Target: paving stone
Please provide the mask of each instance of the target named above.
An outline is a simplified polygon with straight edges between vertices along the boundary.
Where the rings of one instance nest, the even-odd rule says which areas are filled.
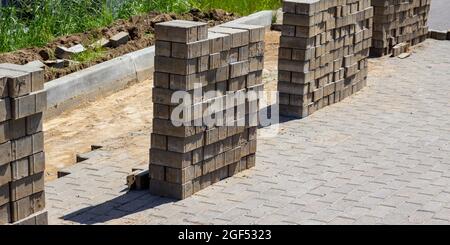
[[[8,96],[8,92],[7,79],[4,75],[0,75],[0,99],[4,98]]]
[[[68,48],[63,46],[58,46],[55,51],[55,56],[60,59],[70,59],[73,55],[81,53],[85,51],[87,51],[86,50],[82,44],[78,44]]]
[[[381,56],[391,54],[395,57],[404,52],[398,53],[398,49],[397,45],[401,43],[406,43],[409,45],[415,45],[424,41],[428,36],[428,23],[431,1],[407,2],[385,1],[372,1],[373,11],[374,15],[373,22],[373,45],[371,48],[371,55],[376,56]],[[445,32],[443,36],[445,38]]]
[[[31,92],[32,76],[31,74],[26,72],[18,71],[7,69],[0,69],[0,77],[3,77],[4,79],[1,86],[3,91],[1,91],[4,95],[2,96],[6,96],[6,92],[5,79],[7,86],[8,90],[7,95],[10,97],[14,98],[25,95],[29,94]]]
[[[204,115],[210,115],[213,119],[218,112],[212,111],[211,116],[207,110],[211,103],[227,101],[226,91],[244,91],[258,88],[262,81],[263,57],[264,53],[263,46],[264,28],[259,26],[240,25],[223,27],[215,27],[204,33],[204,25],[187,22],[170,22],[163,25],[157,25],[156,61],[155,86],[153,90],[154,114],[152,140],[150,154],[150,189],[151,193],[172,198],[183,199],[222,180],[256,165],[254,154],[256,153],[256,137],[243,139],[244,131],[247,132],[247,127],[226,127],[218,125],[206,129],[206,125],[193,127],[185,125],[176,128],[169,119],[169,115],[178,109],[177,104],[172,104],[172,95],[179,90],[188,91],[194,95],[193,104],[185,106],[195,117],[181,123],[198,121]],[[193,91],[197,85],[206,91],[203,96],[195,95]],[[171,30],[179,34],[170,37],[166,34]],[[220,90],[220,92],[210,95],[206,92]],[[254,46],[250,57],[250,43]],[[202,37],[196,37],[200,30]],[[247,146],[241,150],[241,145]]]
[[[1,203],[0,224],[11,223],[26,225],[46,224],[47,220],[45,214],[34,214],[43,210],[45,206],[44,187],[45,156],[44,151],[44,135],[42,131],[43,113],[47,105],[47,95],[44,89],[44,71],[39,67],[10,64],[0,64],[1,89],[0,110],[0,169]],[[8,200],[4,199],[4,187],[9,190]]]
[[[280,114],[289,117],[304,118],[361,90],[367,83],[368,64],[367,60],[371,41],[373,9],[370,5],[370,1],[362,0],[351,2],[327,2],[326,6],[322,1],[284,1],[283,30],[280,40],[280,53],[278,66],[279,74],[279,87],[281,87]],[[329,15],[329,11],[335,11],[333,15]]]
[[[10,119],[11,119],[11,103],[9,99],[7,98],[5,99],[0,99],[0,122],[4,122]]]
[[[33,194],[22,199],[15,201],[14,200],[11,204],[11,222],[17,222],[28,217],[29,216],[35,213],[39,212],[43,210],[45,206],[45,197],[44,192],[40,192],[40,193]]]
[[[38,92],[32,93],[31,94],[13,99],[11,102],[12,114],[12,119],[18,119],[34,115],[42,112],[46,109],[47,105],[47,95],[46,91],[42,91]]]
[[[0,205],[0,225],[4,225],[10,223],[11,221],[11,215],[9,202],[8,204],[2,205]]]
[[[206,23],[187,21],[177,20],[175,21],[171,21],[167,22],[159,23],[155,25],[155,29],[157,40],[176,42],[183,43],[187,43],[199,41],[207,39],[207,25]]]
[[[127,32],[121,32],[117,34],[110,38],[110,45],[114,48],[116,48],[127,43],[130,39],[129,33]]]
[[[9,70],[23,72],[31,74],[31,85],[30,92],[32,92],[39,91],[44,89],[44,70],[41,68],[37,68],[30,66],[11,64],[6,63],[4,64],[0,64],[0,69],[4,69]]]

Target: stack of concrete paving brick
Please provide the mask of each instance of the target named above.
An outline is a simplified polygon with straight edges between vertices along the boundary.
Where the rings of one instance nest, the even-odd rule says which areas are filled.
[[[372,0],[372,5],[374,8],[374,15],[373,42],[373,46],[371,49],[371,55],[376,56],[380,56],[393,54],[395,46],[402,43],[410,45],[415,45],[425,40],[428,35],[428,24],[427,26],[431,0]]]
[[[282,36],[280,40],[279,63],[279,80],[278,87],[280,94],[280,114],[285,116],[301,118],[306,117],[324,107],[340,101],[360,90],[366,85],[368,69],[368,57],[371,45],[373,9],[370,5],[370,0],[286,0],[283,4],[284,11]]]
[[[45,166],[44,145],[44,139],[42,128],[43,112],[46,108],[47,102],[46,93],[43,89],[44,79],[42,70],[30,67],[11,64],[0,64],[0,224],[47,224],[47,214],[43,211],[45,206],[44,187],[44,170]]]
[[[212,104],[229,98],[229,91],[245,92],[250,90],[259,91],[263,89],[262,78],[264,47],[264,28],[259,26],[243,25],[231,25],[213,28],[208,31],[206,24],[186,21],[172,21],[156,25],[156,52],[153,97],[154,108],[153,131],[151,138],[150,161],[150,191],[154,194],[179,199],[183,199],[217,182],[234,175],[239,172],[255,166],[256,140],[256,127],[247,123],[242,125],[234,124],[230,126],[221,124],[206,125],[201,121],[203,114],[213,118],[221,112],[226,111],[224,107],[215,112],[207,109]],[[178,91],[187,92],[193,96],[193,103],[183,105],[182,109],[191,108],[192,117],[181,121],[192,123],[181,126],[174,124],[170,117],[179,104],[171,102],[171,96]],[[249,107],[259,100],[246,100],[237,105]],[[233,117],[232,121],[245,119],[247,115],[237,118],[230,114],[224,116]],[[199,88],[203,89],[200,94],[193,91]]]

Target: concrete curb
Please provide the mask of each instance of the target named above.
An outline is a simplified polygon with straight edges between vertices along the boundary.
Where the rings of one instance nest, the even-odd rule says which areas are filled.
[[[87,102],[94,100],[100,96],[106,96],[124,88],[134,83],[142,81],[149,78],[153,72],[155,51],[154,47],[149,47],[111,60],[88,68],[84,70],[77,72],[49,82],[44,85],[47,92],[48,102],[48,108],[46,112],[46,118],[54,117],[65,111],[79,107]]]
[[[233,21],[222,24],[222,25],[233,24],[239,24],[258,25],[268,27],[270,28],[273,19],[274,13],[274,11],[268,10],[264,11],[262,11],[255,13],[251,15],[240,18]]]
[[[48,108],[45,114],[45,118],[52,118],[57,116],[66,111],[78,108],[90,101],[93,101],[99,97],[106,96],[125,88],[134,83],[141,82],[152,77],[154,69],[155,46],[152,46],[111,60],[68,75],[63,77],[46,83],[45,88],[48,98]],[[263,11],[226,23],[227,24],[232,23],[262,25],[270,28],[273,17],[273,11]]]

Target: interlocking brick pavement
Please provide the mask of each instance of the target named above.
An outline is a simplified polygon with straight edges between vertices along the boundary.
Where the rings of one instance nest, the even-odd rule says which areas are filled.
[[[384,58],[371,60],[368,86],[360,92],[338,104],[328,107],[305,119],[288,121],[281,123],[281,132],[277,138],[263,138],[258,142],[257,167],[208,188],[183,201],[178,201],[152,196],[146,192],[126,192],[124,180],[130,167],[146,156],[131,156],[117,148],[113,150],[101,149],[107,153],[98,158],[86,161],[86,166],[92,160],[90,168],[81,168],[64,178],[48,183],[46,191],[51,224],[307,224],[450,224],[450,41],[428,40],[415,48],[412,56],[406,59]],[[139,141],[146,135],[137,135]]]

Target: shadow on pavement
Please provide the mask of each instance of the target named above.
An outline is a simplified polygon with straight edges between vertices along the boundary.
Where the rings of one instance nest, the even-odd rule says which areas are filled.
[[[175,202],[177,200],[152,195],[147,191],[130,191],[132,192],[127,192],[123,195],[107,201],[101,204],[84,208],[63,216],[61,219],[87,225],[102,224],[113,220],[118,219],[163,205],[169,203]]]

